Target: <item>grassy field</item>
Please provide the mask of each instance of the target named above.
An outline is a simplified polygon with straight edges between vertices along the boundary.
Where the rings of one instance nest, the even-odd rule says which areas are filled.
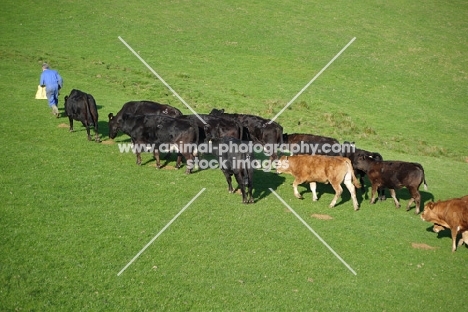
[[[356,40],[277,120],[287,133],[299,132],[323,135],[356,142],[358,147],[381,153],[384,158],[419,162],[424,165],[429,191],[420,190],[424,201],[446,199],[468,194],[468,121],[468,38],[467,1],[270,1],[111,1],[15,2],[7,0],[0,14],[0,91],[4,98],[0,118],[0,155],[0,311],[133,310],[137,311],[232,310],[379,311],[464,310],[463,290],[468,287],[468,249],[464,247],[452,254],[450,232],[435,233],[414,211],[396,210],[390,200],[371,206],[364,194],[358,194],[361,210],[354,213],[348,192],[334,209],[327,208],[334,194],[330,186],[319,185],[319,202],[311,202],[311,192],[303,185],[304,201],[293,197],[292,177],[256,170],[254,181],[254,205],[242,205],[240,196],[229,194],[220,170],[196,170],[191,176],[172,169],[176,160],[172,158],[164,169],[156,170],[151,155],[143,154],[143,165],[137,167],[134,154],[122,154],[108,139],[107,114],[117,112],[126,101],[147,99],[170,104],[189,114],[189,110],[117,39],[121,35],[198,113],[208,113],[213,107],[272,118],[355,36]],[[60,72],[65,81],[59,108],[63,112],[63,96],[75,88],[93,94],[99,107],[101,144],[86,141],[85,129],[77,123],[74,133],[68,133],[66,118],[54,119],[45,101],[33,99],[44,60]],[[358,274],[352,273],[269,191],[272,187]],[[116,275],[202,188],[206,189],[172,225],[120,276]],[[404,207],[410,197],[405,188],[397,193]],[[128,137],[121,135],[114,142],[128,142]]]

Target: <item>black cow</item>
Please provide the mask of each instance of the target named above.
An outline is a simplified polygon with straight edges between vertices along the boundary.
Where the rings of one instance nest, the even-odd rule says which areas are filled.
[[[340,146],[339,141],[333,138],[323,136],[308,134],[303,134],[295,133],[291,134],[283,133],[283,143],[288,144],[291,155],[296,154],[313,154],[317,155],[340,156],[340,151],[334,146]]]
[[[232,114],[224,113],[224,109],[219,110],[214,108],[210,113],[210,115],[227,117],[238,121],[243,127],[243,140],[251,140],[255,143],[258,143],[263,145],[268,144],[275,145],[277,146],[283,143],[283,130],[282,126],[275,122],[269,123],[270,121],[259,116],[244,114]],[[270,155],[270,160],[276,159],[278,155],[274,152]]]
[[[197,115],[183,115],[178,118],[183,119],[191,120],[198,125],[199,131],[199,144],[207,142],[212,139],[216,138],[231,137],[241,139],[243,134],[243,128],[241,124],[234,120],[220,116],[216,116],[204,114],[199,114]],[[201,121],[202,118],[204,122]]]
[[[401,207],[396,196],[395,190],[405,186],[410,193],[411,197],[407,206],[407,212],[412,203],[415,202],[417,215],[420,211],[420,201],[421,197],[418,189],[422,182],[424,185],[424,189],[427,190],[427,183],[426,185],[424,170],[421,164],[412,162],[394,161],[379,161],[363,153],[357,153],[357,159],[355,163],[355,168],[362,170],[367,174],[372,186],[372,196],[370,202],[372,205],[375,201],[375,193],[378,188],[388,188],[397,208]]]
[[[65,113],[69,119],[69,131],[72,132],[73,130],[73,120],[81,121],[86,128],[88,140],[91,140],[90,127],[93,126],[95,134],[95,141],[100,142],[98,130],[98,113],[96,103],[94,97],[90,94],[88,94],[79,90],[73,89],[69,96],[65,96]]]
[[[234,190],[232,186],[232,175],[234,175],[242,194],[242,200],[245,204],[254,202],[252,193],[253,187],[253,174],[254,170],[253,165],[254,156],[253,152],[241,152],[239,148],[225,148],[221,149],[221,143],[225,147],[231,147],[235,146],[239,147],[242,144],[248,144],[248,142],[233,138],[226,137],[218,139],[212,139],[210,145],[211,143],[212,154],[218,157],[219,162],[219,166],[225,176],[228,186],[229,193],[234,193]]]
[[[132,115],[124,114],[122,118],[120,127],[121,131],[130,136],[134,147],[137,159],[137,164],[141,165],[141,151],[152,151],[156,160],[156,167],[161,169],[159,154],[159,150],[164,143],[165,148],[169,148],[173,145],[177,145],[179,153],[184,156],[186,160],[193,160],[193,150],[197,144],[198,140],[198,126],[191,121],[162,115]],[[111,139],[115,138],[118,132],[112,129],[109,135]],[[176,165],[177,169],[181,166],[179,157]],[[187,167],[186,174],[191,173],[191,168]]]
[[[359,179],[362,189],[365,189],[364,179],[363,179],[366,174],[364,171],[356,168],[356,163],[358,159],[358,155],[365,155],[373,159],[378,161],[382,161],[383,159],[382,155],[376,152],[370,152],[362,149],[356,148],[354,142],[349,142],[345,141],[342,146],[342,150],[341,155],[350,159],[352,163],[354,170],[355,175],[360,178]],[[385,193],[385,188],[378,188],[378,199],[382,201],[386,200]],[[367,197],[367,190],[366,195]]]
[[[117,132],[121,129],[122,116],[127,115],[131,116],[134,115],[146,115],[150,114],[157,115],[163,115],[171,117],[176,117],[182,115],[181,111],[176,108],[166,104],[162,104],[150,101],[131,101],[124,104],[118,113],[114,117],[113,113],[109,113],[109,132]]]

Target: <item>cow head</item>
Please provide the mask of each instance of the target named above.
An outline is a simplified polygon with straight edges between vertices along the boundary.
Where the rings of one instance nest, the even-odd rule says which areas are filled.
[[[288,158],[288,156],[281,156],[276,167],[276,172],[277,174],[286,173],[290,173],[291,171],[290,164]]]
[[[367,172],[369,169],[369,167],[373,161],[376,161],[373,158],[369,157],[369,155],[364,151],[359,151],[355,154],[355,158],[353,163],[353,167],[356,169],[363,170],[361,171]]]
[[[216,137],[213,133],[213,129],[211,125],[207,123],[203,126],[205,135],[205,142],[210,141],[211,143],[211,140],[216,138]]]
[[[216,115],[215,116],[224,114],[224,109],[218,109],[220,110],[213,108],[211,112],[208,114],[212,115]]]
[[[113,114],[114,113],[109,113],[108,118],[109,118],[109,122],[108,126],[109,130],[109,138],[114,139],[116,136],[118,132],[119,128],[119,123],[117,119]]]
[[[431,222],[432,219],[433,221],[435,217],[434,208],[436,204],[437,203],[431,202],[429,202],[425,204],[423,212],[421,215],[421,219],[425,221]]]

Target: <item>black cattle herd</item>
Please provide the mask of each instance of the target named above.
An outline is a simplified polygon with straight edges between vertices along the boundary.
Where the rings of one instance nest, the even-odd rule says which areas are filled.
[[[258,116],[246,114],[225,113],[223,109],[213,109],[209,114],[185,115],[175,107],[150,101],[132,101],[124,104],[119,112],[109,114],[109,138],[114,139],[120,131],[131,137],[132,144],[151,144],[156,147],[164,143],[177,144],[222,144],[248,142],[262,145],[289,144],[314,144],[318,146],[340,144],[336,139],[310,134],[285,134],[280,124]],[[329,151],[326,155],[333,157],[338,156],[350,158],[356,176],[360,177],[362,188],[365,190],[363,178],[366,174],[373,187],[370,203],[376,203],[375,193],[381,201],[385,199],[384,190],[388,188],[396,206],[400,207],[394,191],[405,186],[411,195],[407,210],[414,201],[416,207],[415,212],[419,213],[420,200],[419,187],[423,180],[426,188],[423,168],[420,164],[400,161],[384,161],[381,154],[356,148],[336,153]],[[65,96],[65,114],[69,119],[70,131],[73,131],[73,120],[80,121],[86,128],[88,140],[92,140],[90,128],[94,128],[96,142],[100,142],[98,131],[98,111],[93,95],[74,89],[69,96]],[[253,168],[249,166],[233,166],[234,159],[254,159],[254,153],[235,151],[218,152],[215,147],[213,155],[226,161],[220,167],[226,178],[229,192],[235,192],[230,178],[234,176],[239,186],[244,203],[253,203],[252,191],[253,185]],[[182,156],[187,161],[195,159],[194,153],[182,151],[178,155],[176,167],[181,168]],[[158,148],[153,148],[157,168],[161,168]],[[279,158],[274,150],[270,155],[270,161]],[[137,164],[141,164],[140,151],[136,151]],[[191,173],[192,167],[187,166],[186,173]],[[322,149],[318,148],[315,152],[324,154]],[[353,143],[344,143],[354,147]]]

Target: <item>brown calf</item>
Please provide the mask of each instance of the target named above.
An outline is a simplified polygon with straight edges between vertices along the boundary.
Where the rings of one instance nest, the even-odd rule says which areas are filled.
[[[350,193],[353,201],[354,210],[359,210],[359,205],[356,196],[355,187],[360,188],[360,185],[354,174],[353,168],[349,159],[344,157],[336,156],[310,155],[298,155],[296,156],[282,156],[277,167],[277,173],[289,173],[295,177],[293,184],[294,194],[299,200],[303,198],[297,190],[298,185],[304,183],[310,183],[313,201],[317,201],[316,186],[316,182],[323,183],[330,183],[335,191],[335,196],[330,204],[330,208],[334,207],[343,190],[340,183],[344,182]]]
[[[418,163],[399,161],[379,161],[362,152],[358,152],[355,160],[353,164],[356,168],[362,170],[367,174],[372,186],[372,193],[370,203],[374,205],[376,197],[376,191],[380,188],[388,188],[397,208],[399,208],[400,204],[396,196],[395,189],[406,187],[410,193],[411,197],[407,205],[407,212],[414,201],[416,208],[415,212],[417,215],[420,211],[420,204],[421,196],[418,189],[421,184],[424,183],[424,189],[427,190],[427,186],[423,167]]]
[[[463,198],[449,199],[449,200],[434,202],[430,202],[425,205],[423,213],[421,214],[421,218],[425,221],[431,222],[435,224],[434,229],[437,232],[441,230],[441,226],[446,228],[450,228],[452,237],[452,253],[457,249],[457,237],[460,232],[462,235],[462,239],[459,245],[463,244],[463,242],[468,243],[468,197],[466,196]]]

